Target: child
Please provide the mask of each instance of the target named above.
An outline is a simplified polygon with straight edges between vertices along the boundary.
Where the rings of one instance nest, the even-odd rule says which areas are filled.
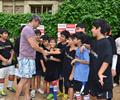
[[[110,43],[108,39],[105,38],[105,34],[107,29],[106,24],[107,24],[106,21],[105,21],[101,19],[96,19],[98,20],[94,20],[92,24],[92,31],[91,29],[93,37],[96,39],[91,46],[91,48],[94,52],[95,53],[90,53],[90,66],[89,83],[90,93],[92,97],[92,99],[98,100],[99,99],[111,100],[112,96],[112,87],[113,89],[112,82],[111,66],[112,62],[112,48]]]
[[[36,60],[35,58],[36,64],[36,74],[33,76],[32,81],[32,86],[31,97],[34,98],[35,96],[35,92],[37,91],[41,93],[42,95],[44,93],[40,88],[41,77],[42,73],[42,69],[40,61],[41,59],[42,53],[36,52]],[[40,38],[41,34],[40,30],[36,29],[35,31],[36,35],[36,37],[35,37],[39,45],[40,45],[40,41],[41,43]]]
[[[57,47],[61,50],[62,54],[62,57],[64,57],[64,51],[67,46],[67,41],[70,35],[70,33],[69,32],[65,30],[66,31],[63,31],[61,32],[60,43],[58,43]],[[60,78],[59,81],[59,91],[57,96],[63,96],[63,63],[62,65],[63,61],[63,59],[59,64],[59,74]]]
[[[69,48],[68,46],[65,51],[65,56],[63,62],[63,73],[64,79],[65,93],[63,97],[64,100],[67,100],[68,96],[68,88],[71,92],[71,87],[73,87],[73,83],[69,80],[69,77],[71,73],[72,69],[71,63],[72,59],[76,58],[75,57],[75,53],[76,49],[75,42],[74,43],[75,36],[73,35],[69,37],[68,44]]]
[[[49,51],[50,49],[50,42],[49,44],[50,40],[49,37],[47,35],[43,35],[42,37],[41,35],[42,46],[44,50]],[[42,54],[41,58],[40,63],[41,61],[41,66],[43,70],[44,74],[43,72],[44,76],[45,77],[47,65],[46,60],[43,56]],[[49,93],[49,82],[48,82],[44,80],[44,84],[45,82],[44,87],[44,97],[48,97],[47,96]]]
[[[84,49],[81,53],[80,50],[82,46],[83,42],[84,44],[84,39],[85,39],[84,35],[78,34],[76,35],[77,43],[77,47],[75,57],[74,61],[73,59],[71,63],[73,66],[73,68],[71,74],[69,78],[72,82],[72,79],[74,84],[74,89],[76,92],[76,99],[78,100],[82,100],[81,95],[85,96],[84,97],[84,100],[86,100],[85,98],[87,94],[88,96],[88,84],[89,68],[89,50],[85,48]],[[70,94],[70,100],[73,100],[73,94]]]
[[[116,67],[118,55],[117,57],[117,50],[115,41],[112,36],[111,29],[110,25],[108,23],[106,27],[107,27],[107,32],[105,33],[105,37],[110,41],[112,48],[112,56],[113,54],[112,61],[112,76],[114,77],[116,74]],[[115,86],[117,84],[112,84]]]
[[[12,87],[14,79],[14,73],[15,67],[12,62],[13,58],[14,50],[13,52],[13,47],[12,43],[8,40],[8,31],[4,29],[0,29],[0,58],[1,56],[0,63],[0,67],[1,65],[0,70],[0,94],[1,96],[5,96],[7,95],[5,91],[4,90],[4,85],[6,76],[9,75],[9,77],[7,89],[13,92],[15,92],[15,89]]]
[[[58,84],[59,74],[58,69],[59,63],[61,60],[60,61],[61,57],[60,50],[59,49],[54,46],[56,46],[56,42],[55,39],[51,39],[50,42],[50,50],[48,51],[53,52],[58,52],[58,54],[50,54],[48,57],[48,59],[46,63],[47,63],[46,73],[45,80],[48,82],[50,82],[50,93],[47,97],[48,100],[50,99],[55,100],[57,100]]]
[[[91,43],[91,39],[90,38],[87,34],[86,32],[86,28],[85,24],[81,23],[78,23],[76,26],[76,31],[75,29],[76,33],[76,34],[80,34],[84,35],[86,39],[84,41],[85,44],[90,44]]]

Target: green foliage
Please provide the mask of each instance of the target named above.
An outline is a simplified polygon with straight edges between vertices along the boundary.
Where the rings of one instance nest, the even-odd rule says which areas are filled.
[[[45,25],[45,29],[46,33],[47,34],[53,37],[56,37],[57,35],[57,24],[60,23],[74,23],[83,22],[86,24],[87,28],[87,32],[90,33],[91,25],[91,23],[94,19],[101,18],[105,19],[112,27],[112,29],[113,35],[117,35],[120,25],[120,10],[119,12],[120,4],[120,0],[64,0],[64,1],[60,7],[59,8],[58,13],[57,13],[53,15],[46,14],[42,15],[40,15],[42,18],[42,24]],[[18,36],[18,30],[20,26],[21,23],[27,23],[28,20],[31,14],[17,14],[13,15],[9,14],[5,14],[1,13],[0,16],[0,27],[4,27],[6,28],[12,33],[11,36]]]

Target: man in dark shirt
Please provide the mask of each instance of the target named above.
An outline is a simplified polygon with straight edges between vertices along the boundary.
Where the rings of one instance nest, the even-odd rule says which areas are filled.
[[[112,62],[112,48],[110,42],[106,37],[105,39],[106,27],[106,23],[107,25],[106,21],[105,21],[101,19],[96,19],[98,20],[94,20],[92,24],[92,34],[93,36],[96,40],[92,43],[91,48],[93,52],[90,55],[90,70],[89,81],[90,93],[95,100],[98,99],[96,100],[100,99],[99,100],[103,99],[107,100],[111,100],[112,96],[112,87],[113,89],[112,82],[111,66]]]

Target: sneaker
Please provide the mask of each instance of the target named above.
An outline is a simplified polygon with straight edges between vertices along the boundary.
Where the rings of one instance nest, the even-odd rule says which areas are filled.
[[[60,97],[58,96],[63,96],[64,94],[65,93],[58,92],[57,96]]]
[[[32,90],[30,94],[32,98],[35,98],[35,90]]]
[[[37,91],[41,94],[44,94],[44,91],[43,90],[39,88]]]
[[[51,99],[55,96],[53,94],[49,94],[47,97],[47,100]]]
[[[4,90],[0,90],[0,95],[3,96],[7,96],[6,92]]]
[[[7,91],[8,90],[14,93],[16,92],[16,89],[13,87],[7,87]]]
[[[120,84],[115,83],[114,82],[113,87],[116,87]]]
[[[62,100],[67,100],[68,99],[68,95],[66,94],[64,94]]]

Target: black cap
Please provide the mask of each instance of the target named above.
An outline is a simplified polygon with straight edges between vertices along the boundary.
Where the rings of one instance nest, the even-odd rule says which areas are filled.
[[[85,24],[81,23],[79,23],[75,26],[81,28],[86,28]]]
[[[0,34],[3,34],[5,32],[9,34],[9,33],[6,29],[0,28]]]
[[[33,19],[40,22],[40,17],[37,15],[32,15],[29,21],[31,22]]]

